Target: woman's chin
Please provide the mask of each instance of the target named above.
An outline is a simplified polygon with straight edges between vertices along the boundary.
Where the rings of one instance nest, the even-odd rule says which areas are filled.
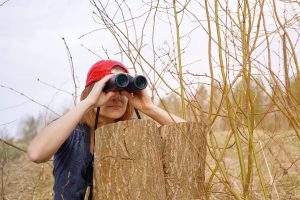
[[[125,113],[118,113],[110,112],[109,115],[106,115],[105,118],[109,120],[107,121],[112,121],[113,122],[117,119],[121,118],[124,114]]]
[[[100,116],[102,117],[103,121],[112,122],[116,121],[115,120],[120,118],[125,114],[126,110],[123,109],[118,107],[106,107],[102,110],[103,112],[101,113],[101,108],[100,111]]]

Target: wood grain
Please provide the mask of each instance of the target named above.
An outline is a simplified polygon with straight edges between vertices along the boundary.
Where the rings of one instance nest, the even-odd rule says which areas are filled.
[[[196,123],[181,123],[161,127],[160,130],[163,141],[163,162],[167,199],[185,200],[198,199],[204,199],[205,166],[206,146],[206,130],[204,124]]]
[[[139,120],[134,120],[132,121],[125,121],[116,123],[99,128],[96,132],[96,139],[94,171],[94,199],[133,199],[159,199],[163,200],[166,199],[166,195],[163,170],[161,158],[162,153],[161,150],[161,139],[156,125],[153,121]]]
[[[130,121],[124,121],[104,126],[96,130],[94,170],[94,182],[93,199],[101,200],[104,199],[131,199],[129,200],[142,199],[148,200],[156,199],[160,200],[173,199],[201,199],[204,195],[205,165],[204,161],[206,153],[205,138],[205,129],[203,124],[195,123],[183,123],[164,126],[157,128],[157,126],[152,120],[134,120]]]

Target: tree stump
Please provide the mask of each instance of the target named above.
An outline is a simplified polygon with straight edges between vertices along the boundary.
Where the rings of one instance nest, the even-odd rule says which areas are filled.
[[[112,124],[97,129],[96,134],[94,161],[94,187],[93,198],[98,200],[107,199],[111,200],[116,199],[131,199],[129,200],[142,199],[151,200],[157,199],[162,200],[166,199],[164,176],[161,158],[162,153],[161,148],[162,142],[156,125],[153,121],[137,120],[125,121]]]
[[[185,200],[198,199],[204,199],[205,193],[204,195],[205,190],[204,186],[205,180],[205,168],[206,146],[206,129],[204,124],[196,123],[179,123],[160,127],[161,135],[163,139],[163,163],[166,187],[167,199]]]
[[[140,199],[152,200],[153,199],[161,200],[172,199],[200,199],[204,197],[204,177],[206,148],[205,133],[204,125],[197,123],[183,123],[164,126],[157,128],[157,126],[152,120],[133,120],[119,122],[101,127],[96,130],[96,135],[94,161],[94,182],[93,199],[101,200],[104,199],[127,199],[131,200]]]

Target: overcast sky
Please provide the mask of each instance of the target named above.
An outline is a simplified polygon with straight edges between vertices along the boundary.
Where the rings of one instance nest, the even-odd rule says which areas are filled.
[[[70,92],[74,91],[69,61],[65,45],[61,37],[65,38],[72,55],[79,88],[79,95],[83,88],[87,71],[100,58],[89,52],[81,44],[90,49],[100,54],[104,55],[102,47],[108,48],[111,58],[118,60],[120,59],[119,55],[115,54],[118,50],[112,36],[106,31],[98,31],[80,39],[80,36],[92,30],[99,28],[99,24],[95,23],[92,17],[93,8],[90,4],[88,0],[28,0],[24,1],[10,0],[0,7],[0,50],[1,54],[0,59],[0,84],[6,87],[0,87],[0,133],[5,129],[11,137],[18,135],[17,125],[25,118],[29,116],[38,116],[39,113],[47,111],[42,105],[48,106],[57,113],[60,114],[66,109],[71,107],[73,102],[71,95],[63,92],[59,92],[54,87]],[[207,35],[203,30],[197,29],[183,42],[182,47],[188,44],[192,47],[184,50],[184,65],[199,60],[190,66],[189,71],[200,74],[209,73],[207,54]],[[161,18],[162,24],[156,29],[159,33],[155,40],[159,45],[155,48],[163,47],[164,41],[170,37],[170,32],[164,31],[164,27],[170,26],[165,18]],[[184,34],[200,25],[195,22],[191,23],[183,23],[184,27]],[[147,7],[134,4],[129,6],[131,8],[135,6],[140,12],[144,12]],[[198,12],[201,8],[189,6],[205,20],[205,13]],[[148,25],[148,30],[144,34],[151,38],[152,25]],[[0,5],[6,1],[0,0]],[[17,92],[23,93],[26,97],[21,95]],[[18,92],[7,89],[12,88]],[[52,87],[46,85],[51,83]],[[151,40],[148,42],[151,47]],[[277,46],[274,49],[278,50]]]
[[[73,60],[81,91],[86,77],[86,73],[90,66],[99,59],[80,45],[83,44],[91,49],[96,45],[101,46],[100,42],[95,43],[88,38],[78,39],[81,35],[97,27],[92,18],[92,8],[88,1],[76,0],[42,0],[44,1],[32,0],[22,1],[10,0],[0,7],[0,67],[1,71],[0,76],[0,84],[12,88],[24,94],[43,105],[48,105],[60,115],[64,108],[69,108],[72,104],[72,99],[71,95],[61,92],[57,93],[57,90],[37,81],[38,78],[43,82],[48,83],[62,90],[73,91],[73,87],[69,61],[66,48],[61,37],[65,38],[73,57]],[[0,87],[0,129],[6,128],[10,135],[17,135],[16,127],[23,118],[30,115],[36,116],[40,112],[45,112],[44,108],[21,95],[6,88]],[[101,32],[92,38],[101,37]]]
[[[79,94],[82,91],[88,69],[101,58],[94,55],[81,46],[82,44],[96,52],[103,52],[102,47],[111,47],[110,58],[117,60],[121,58],[114,54],[118,49],[114,48],[111,35],[107,32],[103,31],[99,31],[82,38],[78,39],[81,35],[95,29],[99,28],[99,25],[93,20],[92,15],[93,8],[88,0],[44,0],[42,1],[32,0],[23,1],[11,0],[0,6],[0,53],[1,51],[0,64],[1,69],[0,78],[0,84],[6,87],[0,87],[0,93],[1,97],[0,106],[0,131],[5,129],[11,137],[18,135],[18,131],[17,127],[22,120],[29,116],[36,116],[41,112],[46,112],[46,110],[42,105],[48,106],[60,115],[66,109],[72,106],[72,96],[56,89],[48,86],[44,83],[50,84],[54,87],[70,92],[74,89],[68,57],[66,48],[61,37],[65,38],[72,55],[79,88]],[[160,30],[160,35],[155,39],[163,43],[164,38],[170,38],[169,33]],[[205,51],[205,47],[195,51],[198,54]],[[191,59],[187,62],[193,62],[192,53],[186,53]],[[201,41],[201,37],[195,37],[195,40]],[[23,93],[26,97],[19,94],[18,92]],[[146,6],[137,8],[146,9]],[[12,88],[17,91],[13,91],[7,88]],[[129,5],[133,7],[138,5]]]

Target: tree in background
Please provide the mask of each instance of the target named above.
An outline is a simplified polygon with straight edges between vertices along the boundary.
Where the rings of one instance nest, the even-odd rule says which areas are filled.
[[[40,129],[41,125],[41,121],[42,117],[40,116],[36,117],[32,116],[28,116],[21,121],[19,125],[19,133],[21,137],[20,142],[22,142],[28,144],[38,132]]]
[[[177,115],[180,115],[181,113],[180,105],[181,105],[179,97],[175,94],[172,93],[161,99],[160,100],[158,104],[158,106],[166,110],[171,113],[173,113]]]

